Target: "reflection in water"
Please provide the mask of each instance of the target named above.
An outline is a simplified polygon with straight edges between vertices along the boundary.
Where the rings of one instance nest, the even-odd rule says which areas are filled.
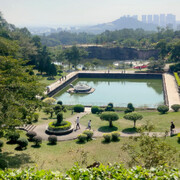
[[[88,79],[79,79],[74,82],[73,85],[75,85],[80,82],[88,85],[96,89],[95,90],[92,94],[72,94],[66,93],[67,89],[69,89],[69,86],[55,96],[56,100],[62,100],[64,104],[67,104],[72,105],[80,103],[80,104],[89,105],[97,105],[101,106],[106,105],[110,102],[113,102],[115,106],[119,106],[126,107],[129,102],[133,103],[135,107],[156,107],[164,102],[163,98],[162,81],[163,80],[157,79],[90,79],[86,78]]]

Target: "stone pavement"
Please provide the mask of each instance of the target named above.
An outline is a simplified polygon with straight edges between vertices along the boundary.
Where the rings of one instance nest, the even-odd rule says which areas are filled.
[[[165,73],[164,75],[166,87],[168,99],[169,108],[171,109],[171,105],[176,104],[180,104],[180,97],[178,91],[178,90],[174,76],[168,73]]]

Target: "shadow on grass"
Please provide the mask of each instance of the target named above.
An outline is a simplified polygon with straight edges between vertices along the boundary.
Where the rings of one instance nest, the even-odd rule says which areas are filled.
[[[31,147],[36,148],[40,148],[42,146],[38,145],[31,145]]]
[[[48,118],[40,118],[43,120],[48,120]]]
[[[77,144],[85,144],[86,142],[87,141],[82,142],[77,140],[76,143]]]
[[[18,143],[15,141],[10,141],[12,140],[8,141],[7,140],[6,144],[13,145]]]
[[[104,144],[110,144],[111,142],[112,141],[108,141],[102,140],[101,143]]]
[[[131,128],[127,128],[122,130],[123,134],[124,133],[130,134],[137,133],[137,128],[133,128],[135,127]]]
[[[52,143],[48,142],[47,145],[52,146],[54,146],[58,144],[56,143]]]
[[[0,160],[6,160],[4,161],[8,164],[4,165],[8,168],[20,168],[22,165],[30,163],[34,163],[34,161],[32,161],[30,155],[27,154],[22,152],[23,153],[17,154],[6,152],[3,153],[0,153]],[[0,166],[2,165],[1,163]]]
[[[18,146],[14,149],[18,151],[23,151],[27,149],[28,148],[22,148],[19,146]]]
[[[112,127],[107,126],[103,126],[99,128],[98,131],[103,132],[111,132],[119,130],[118,129],[118,128],[114,126]]]

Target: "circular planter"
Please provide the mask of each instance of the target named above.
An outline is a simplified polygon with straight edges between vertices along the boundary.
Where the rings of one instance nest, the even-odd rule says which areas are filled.
[[[72,124],[71,123],[71,127],[70,128],[66,130],[62,130],[57,128],[53,128],[49,126],[47,126],[46,131],[47,134],[52,135],[63,135],[68,134],[72,132],[74,128]]]

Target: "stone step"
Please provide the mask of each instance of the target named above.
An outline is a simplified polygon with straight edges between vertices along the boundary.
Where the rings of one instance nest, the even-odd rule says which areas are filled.
[[[29,125],[25,125],[18,127],[18,129],[28,131],[26,132],[33,131],[36,126],[31,124],[27,124]]]

